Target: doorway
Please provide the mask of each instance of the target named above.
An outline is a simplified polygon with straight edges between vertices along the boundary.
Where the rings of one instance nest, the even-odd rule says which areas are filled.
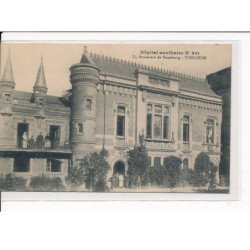
[[[120,161],[117,161],[114,165],[113,169],[113,173],[115,174],[119,174],[117,175],[121,174],[124,175],[125,173],[125,166],[124,162]]]
[[[24,148],[25,145],[27,145],[28,134],[29,128],[29,124],[27,123],[18,123],[17,126],[17,142],[18,148]],[[26,133],[26,135],[23,134]]]
[[[51,146],[54,150],[55,149],[59,148],[60,144],[60,126],[50,125],[49,135],[51,142]]]

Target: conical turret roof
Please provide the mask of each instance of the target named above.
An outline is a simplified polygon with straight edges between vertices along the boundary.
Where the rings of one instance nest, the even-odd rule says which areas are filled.
[[[14,83],[14,78],[13,74],[12,65],[10,57],[10,53],[9,52],[8,58],[6,62],[6,63],[2,77],[2,81],[5,82],[10,82]]]
[[[96,66],[92,58],[89,54],[87,50],[87,46],[84,46],[84,52],[81,59],[80,63],[90,64],[96,67]]]
[[[45,76],[43,64],[43,59],[41,56],[41,61],[38,71],[36,81],[34,87],[34,88],[39,87],[45,88],[47,89]]]

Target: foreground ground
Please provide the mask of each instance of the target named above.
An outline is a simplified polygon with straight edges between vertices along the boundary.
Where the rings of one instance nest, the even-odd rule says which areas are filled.
[[[150,187],[130,188],[114,188],[109,192],[126,192],[131,193],[129,192],[148,193],[152,192],[159,193],[229,193],[229,187],[222,186],[218,186],[213,190],[208,190],[208,188],[206,187],[200,188],[202,187],[197,188],[193,187],[182,187],[172,188],[174,189],[164,187],[154,186],[150,186]]]

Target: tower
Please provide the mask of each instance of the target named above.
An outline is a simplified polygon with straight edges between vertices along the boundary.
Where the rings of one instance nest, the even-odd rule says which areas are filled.
[[[12,108],[13,94],[15,86],[15,83],[13,74],[12,65],[10,57],[10,51],[8,55],[8,56],[2,77],[1,82],[1,87],[2,101],[2,105],[1,114],[5,116],[11,116],[12,114]]]
[[[45,97],[48,89],[46,85],[46,81],[45,76],[43,64],[43,59],[41,56],[41,60],[37,75],[36,81],[34,87],[33,86],[34,98],[34,102],[35,102],[37,106],[44,107],[45,103]]]
[[[96,107],[97,89],[97,85],[99,81],[99,69],[95,64],[91,57],[88,53],[86,47],[84,47],[84,52],[81,59],[80,63],[72,65],[70,69],[71,72],[70,79],[72,86],[71,109],[71,142],[74,158],[75,160],[79,160],[86,154],[95,151],[95,139],[96,117]]]

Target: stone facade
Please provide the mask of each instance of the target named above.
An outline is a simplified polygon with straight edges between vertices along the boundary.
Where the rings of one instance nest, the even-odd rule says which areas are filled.
[[[4,74],[1,81],[0,150],[1,154],[0,163],[0,173],[14,172],[21,175],[29,176],[43,174],[65,177],[71,164],[77,164],[84,154],[105,148],[109,151],[109,160],[112,167],[110,175],[115,171],[126,172],[126,151],[138,144],[139,135],[144,135],[144,140],[152,165],[162,165],[165,158],[171,155],[182,157],[184,167],[193,168],[196,156],[201,152],[207,152],[215,163],[219,166],[221,145],[222,102],[221,97],[215,94],[205,80],[183,74],[137,64],[114,58],[89,53],[85,50],[79,63],[71,66],[70,80],[72,87],[63,97],[48,96],[44,72],[42,62],[39,68],[36,82],[32,93],[22,92],[13,90],[15,85],[12,70],[6,80]],[[27,132],[29,139],[32,134],[35,139],[40,135],[49,135],[51,145],[56,140],[56,147],[50,146],[39,148],[24,147],[18,142],[23,140],[23,132]],[[24,166],[29,161],[28,171],[14,171],[18,165],[18,155],[24,155]],[[6,67],[9,72],[12,65],[7,63]],[[7,98],[10,92],[11,100]]]

